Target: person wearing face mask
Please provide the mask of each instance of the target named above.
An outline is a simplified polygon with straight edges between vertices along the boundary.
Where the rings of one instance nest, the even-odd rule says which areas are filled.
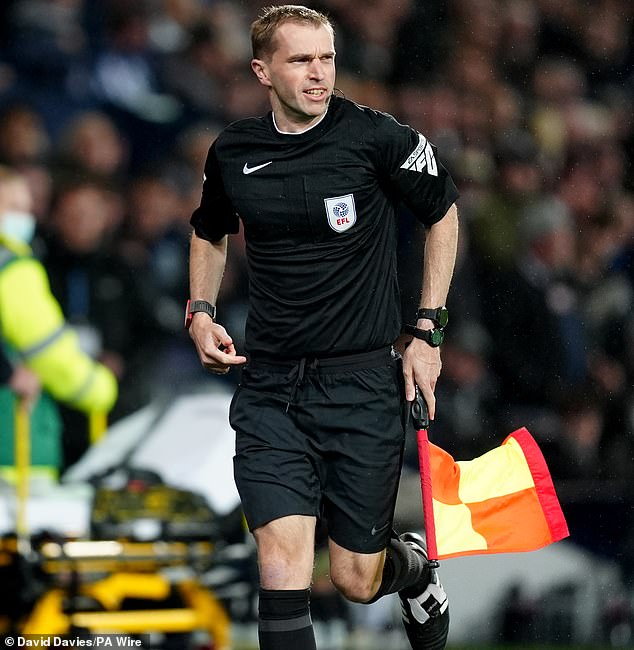
[[[11,168],[0,166],[0,347],[4,371],[0,378],[0,474],[10,476],[13,463],[13,419],[16,397],[31,401],[31,464],[54,474],[61,464],[61,424],[54,402],[60,402],[85,413],[110,411],[116,401],[118,389],[116,379],[109,369],[93,360],[80,349],[77,336],[66,324],[61,308],[51,292],[45,268],[33,255],[29,245],[35,230],[35,219],[31,211],[32,198],[25,178]],[[40,385],[43,393],[38,397]]]
[[[18,398],[23,399],[28,406],[32,406],[40,393],[41,385],[37,375],[22,363],[14,363],[0,346],[0,386],[7,386]],[[1,232],[10,239],[25,241],[33,236],[35,221],[31,214],[25,212],[6,210],[1,223]]]

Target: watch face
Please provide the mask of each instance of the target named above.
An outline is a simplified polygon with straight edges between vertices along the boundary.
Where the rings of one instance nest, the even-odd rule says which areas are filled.
[[[437,314],[437,318],[438,326],[441,328],[443,328],[447,325],[448,321],[448,311],[447,309],[443,307],[438,310]]]
[[[431,330],[431,344],[435,347],[440,346],[444,339],[444,335],[443,331],[438,329],[433,329],[435,330]]]

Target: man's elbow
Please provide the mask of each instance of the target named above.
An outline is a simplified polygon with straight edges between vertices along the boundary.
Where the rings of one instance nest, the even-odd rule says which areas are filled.
[[[457,206],[454,202],[449,208],[442,219],[441,219],[431,226],[431,231],[442,234],[446,237],[457,237],[459,226],[459,219]]]
[[[457,204],[453,203],[449,208],[443,220],[448,220],[450,227],[457,228],[459,220]]]

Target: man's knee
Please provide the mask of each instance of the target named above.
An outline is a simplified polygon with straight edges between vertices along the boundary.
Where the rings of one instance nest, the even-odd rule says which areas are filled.
[[[304,521],[292,521],[279,520],[254,531],[257,545],[260,574],[260,584],[265,589],[304,589],[309,587],[312,575],[313,555],[313,535],[310,524],[306,526]]]
[[[339,545],[331,539],[329,543],[330,553],[330,563],[331,581],[344,597],[351,601],[363,603],[371,600],[377,591],[381,581],[384,558],[384,552],[365,554],[351,551]]]
[[[309,563],[298,556],[282,552],[278,549],[270,552],[264,552],[260,551],[258,560],[259,564],[260,582],[263,589],[302,589],[307,588],[310,584],[311,579],[306,568]]]
[[[340,593],[348,600],[353,602],[364,603],[370,601],[378,588],[378,584],[374,577],[358,573],[343,572],[340,574],[331,574],[331,581]]]

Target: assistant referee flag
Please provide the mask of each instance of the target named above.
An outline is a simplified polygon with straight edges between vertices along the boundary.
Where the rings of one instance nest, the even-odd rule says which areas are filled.
[[[533,551],[567,537],[569,533],[546,462],[536,442],[527,429],[521,428],[508,436],[500,446],[470,461],[455,461],[451,455],[433,443],[429,443],[429,454],[432,482],[433,510],[439,559],[478,554]]]

